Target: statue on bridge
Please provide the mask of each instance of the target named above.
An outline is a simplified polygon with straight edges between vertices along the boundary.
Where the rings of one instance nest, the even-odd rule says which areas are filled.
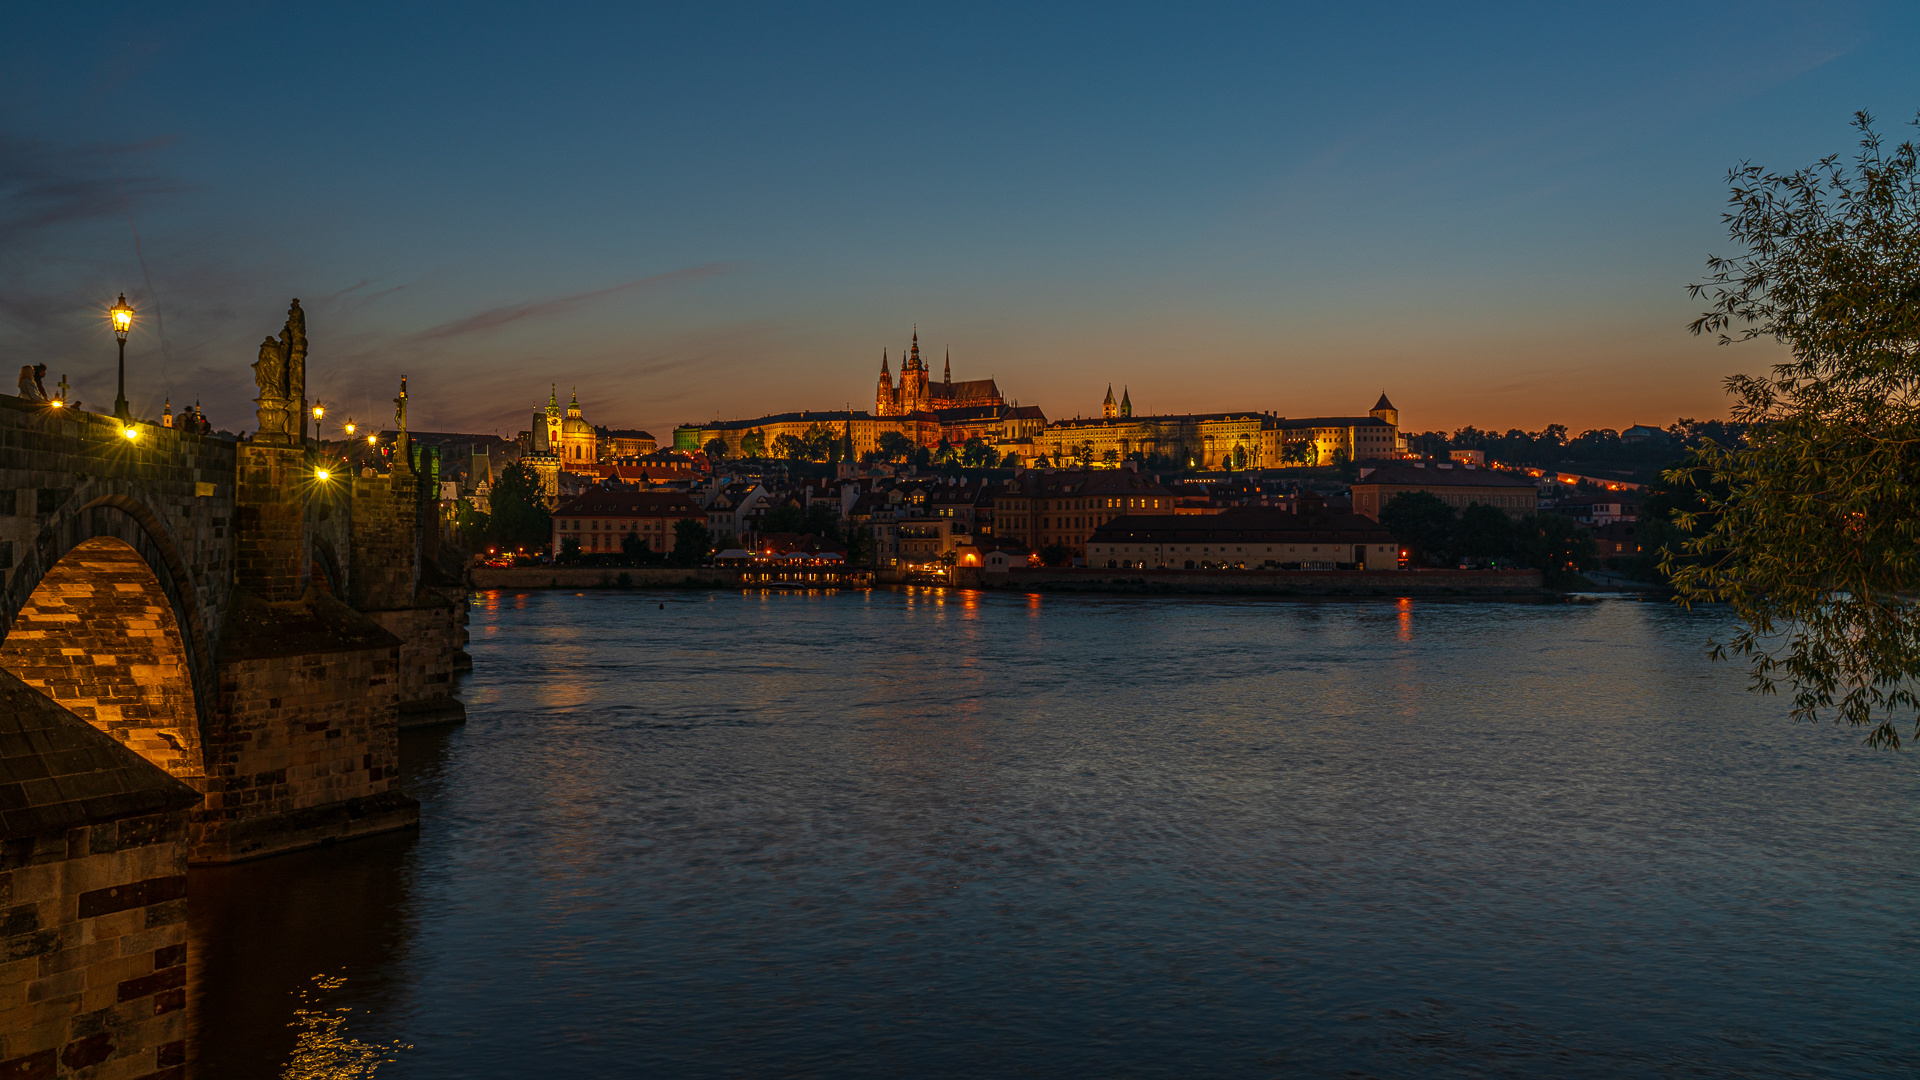
[[[268,337],[261,344],[258,358],[253,366],[260,395],[256,400],[259,427],[256,439],[270,443],[291,445],[305,438],[305,362],[308,350],[304,314],[296,297],[291,303],[287,320],[278,338]]]

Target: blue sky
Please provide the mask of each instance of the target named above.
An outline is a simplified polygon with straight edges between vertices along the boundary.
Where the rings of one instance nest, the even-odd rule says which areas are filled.
[[[308,5],[285,7],[20,5],[0,41],[0,349],[9,365],[44,360],[91,406],[111,403],[114,353],[100,313],[122,289],[144,314],[129,348],[129,396],[143,413],[201,398],[221,427],[252,427],[250,363],[294,295],[309,309],[310,395],[386,423],[399,374],[410,375],[415,427],[515,433],[552,384],[578,389],[590,420],[667,434],[676,422],[795,408],[869,407],[882,347],[895,354],[918,324],[923,346],[1056,418],[1095,411],[1109,381],[1153,413],[1263,408],[1294,416],[1363,411],[1384,387],[1411,428],[1600,426],[1725,414],[1720,377],[1772,361],[1768,346],[1720,348],[1684,333],[1695,308],[1683,291],[1723,239],[1724,173],[1744,158],[1787,169],[1851,147],[1850,113],[1868,108],[1897,139],[1920,105],[1920,13],[1898,4],[1401,5],[987,7]]]

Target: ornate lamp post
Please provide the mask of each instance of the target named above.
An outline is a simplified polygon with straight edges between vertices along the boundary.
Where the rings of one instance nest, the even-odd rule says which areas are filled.
[[[321,425],[325,410],[324,404],[316,401],[311,410],[312,415],[315,421],[315,438],[316,442],[323,442],[321,435]]]
[[[128,403],[124,393],[125,373],[125,346],[135,313],[128,305],[123,292],[116,304],[109,312],[119,344],[119,368],[118,391],[115,406],[115,416],[124,424],[130,424],[131,420]]]

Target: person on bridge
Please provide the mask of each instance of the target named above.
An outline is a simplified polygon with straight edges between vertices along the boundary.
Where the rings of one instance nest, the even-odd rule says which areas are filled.
[[[47,369],[45,364],[23,365],[19,377],[19,396],[28,401],[43,402],[48,401],[43,382],[43,376]]]

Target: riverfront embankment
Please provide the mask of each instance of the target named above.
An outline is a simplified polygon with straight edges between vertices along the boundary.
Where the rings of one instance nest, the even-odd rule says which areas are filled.
[[[994,574],[960,571],[962,586],[1025,591],[1275,596],[1500,597],[1547,595],[1542,573],[1536,570],[1325,570],[1120,570],[1085,568],[1016,569]]]
[[[732,588],[739,584],[739,574],[734,570],[715,568],[622,568],[537,566],[523,567],[480,567],[470,569],[469,583],[478,590],[569,589],[612,587],[656,588]]]
[[[1550,595],[1538,570],[1301,571],[1297,570],[1115,570],[1080,568],[1017,569],[991,574],[970,567],[955,569],[952,587],[1018,591],[1298,597],[1413,597],[1498,598]],[[742,585],[738,571],[720,568],[692,568],[474,567],[469,580],[479,590],[622,588],[734,588]],[[884,573],[877,576],[879,585],[915,583],[903,577],[894,582]]]

